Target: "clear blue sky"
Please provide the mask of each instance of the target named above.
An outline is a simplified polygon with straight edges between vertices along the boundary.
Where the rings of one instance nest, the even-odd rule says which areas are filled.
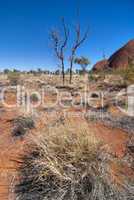
[[[134,0],[0,0],[0,69],[14,67],[12,68],[24,69],[47,68],[52,69],[56,68],[57,62],[53,54],[48,36],[51,28],[58,25],[62,16],[64,16],[71,29],[76,21],[76,5],[79,4],[80,10],[80,17],[83,31],[88,24],[90,27],[90,33],[89,38],[82,48],[78,51],[78,55],[83,55],[88,57],[93,64],[97,61],[102,58],[102,53],[104,50],[107,57],[113,53],[117,49],[129,40],[134,38]]]

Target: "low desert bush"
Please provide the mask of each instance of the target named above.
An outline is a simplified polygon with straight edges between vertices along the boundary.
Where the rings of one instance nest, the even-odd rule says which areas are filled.
[[[8,80],[9,80],[11,85],[14,86],[15,86],[19,83],[20,77],[20,73],[16,72],[9,72],[8,75]]]
[[[125,85],[132,84],[134,83],[134,65],[129,65],[128,68],[124,69],[116,69],[111,72],[115,75],[121,75],[122,79],[123,77],[124,83]]]
[[[33,93],[30,97],[31,102],[34,102],[35,103],[39,101],[39,98],[37,94],[35,93]]]
[[[92,72],[89,72],[88,77],[89,82],[90,81],[94,81],[94,77]]]
[[[109,166],[110,160],[110,155],[104,152],[102,143],[96,140],[90,133],[83,129],[73,131],[73,127],[69,128],[65,125],[60,125],[60,127],[54,127],[50,129],[46,132],[44,136],[31,147],[30,152],[23,158],[24,162],[20,169],[20,173],[21,177],[20,182],[16,187],[16,194],[18,200],[30,200],[34,199],[39,200],[88,200],[107,200],[105,199],[114,200],[131,200],[133,195],[132,190],[131,184],[129,183],[125,186],[118,188],[117,185],[112,182],[112,178],[110,172]]]
[[[100,80],[103,80],[104,78],[104,74],[100,73],[102,72],[97,73],[97,72],[90,71],[88,74],[88,81],[91,82],[96,82]]]
[[[35,125],[33,119],[30,117],[25,117],[21,116],[13,120],[14,127],[12,131],[12,135],[18,137],[16,136],[21,136],[25,135],[28,129],[31,129],[35,127]]]
[[[125,116],[114,116],[108,112],[105,112],[105,110],[100,110],[102,111],[96,110],[93,111],[95,112],[90,112],[90,113],[86,115],[86,119],[90,121],[91,119],[91,121],[95,120],[93,121],[98,121],[109,127],[116,128],[120,129],[128,133],[129,135],[134,134],[134,125],[133,120],[134,122],[134,117],[127,116],[123,115]]]
[[[122,81],[119,80],[118,85],[124,85],[125,86],[129,85],[129,84],[134,84],[134,64],[129,64],[129,66],[127,68],[124,68],[125,69],[119,67],[119,68],[116,69],[110,69],[109,68],[105,70],[99,71],[98,72],[94,72],[92,76],[91,75],[89,77],[91,76],[91,79],[92,79],[92,76],[95,76],[95,75],[97,76],[98,75],[99,76],[99,80],[104,80],[107,75],[112,75],[116,77],[116,76],[121,76],[122,79]],[[89,79],[90,80],[90,79]],[[112,83],[112,82],[111,83]],[[114,82],[113,83],[114,83]]]

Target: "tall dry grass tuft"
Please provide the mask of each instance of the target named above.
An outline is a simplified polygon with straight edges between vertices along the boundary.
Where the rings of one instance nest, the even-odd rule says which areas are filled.
[[[20,172],[21,176],[20,183],[16,187],[17,199],[22,200],[30,200],[34,199],[39,200],[107,200],[105,199],[113,200],[133,200],[134,190],[133,185],[129,182],[124,183],[119,187],[113,182],[111,176],[109,167],[110,167],[109,163],[111,162],[111,155],[105,152],[102,143],[94,138],[92,134],[83,126],[77,125],[77,129],[68,123],[55,127],[49,128],[46,133],[42,137],[42,139],[37,140],[31,148],[30,153],[24,157],[24,162],[22,166]]]

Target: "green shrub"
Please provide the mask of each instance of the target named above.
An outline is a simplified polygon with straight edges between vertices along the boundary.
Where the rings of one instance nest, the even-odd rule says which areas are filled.
[[[94,79],[93,73],[91,72],[89,72],[88,79],[89,81],[93,81]]]
[[[30,101],[35,102],[35,103],[39,101],[38,95],[35,93],[33,93],[30,97]]]

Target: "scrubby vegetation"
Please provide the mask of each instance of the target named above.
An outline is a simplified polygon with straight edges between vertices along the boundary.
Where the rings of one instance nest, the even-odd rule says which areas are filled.
[[[132,65],[128,65],[130,66],[126,69],[119,70],[119,72],[117,73],[121,74],[122,78],[123,76],[124,83],[129,84],[133,84],[134,82],[134,65],[130,64]]]
[[[132,183],[127,178],[122,176],[122,182],[120,181],[118,183],[114,181],[114,174],[115,173],[111,174],[110,165],[112,158],[112,163],[115,162],[115,165],[122,165],[122,161],[119,160],[108,153],[101,142],[96,140],[92,135],[83,128],[72,131],[73,129],[67,125],[59,125],[58,127],[54,127],[50,129],[43,135],[42,139],[38,140],[31,148],[23,159],[24,161],[23,165],[21,166],[20,173],[21,178],[19,183],[16,187],[17,200],[30,200],[34,199],[39,200],[57,200],[71,200],[85,200],[89,199],[96,200],[104,200],[108,199],[113,200],[133,200],[134,189]]]
[[[133,120],[134,122],[134,117],[126,116],[122,116],[118,117],[120,116],[115,117],[117,116],[113,116],[108,112],[106,112],[102,110],[100,111],[101,110],[95,111],[94,109],[94,112],[87,114],[86,117],[87,120],[100,121],[104,124],[110,127],[122,129],[123,130],[130,134],[134,134],[134,127]]]
[[[20,77],[20,73],[19,72],[15,72],[9,71],[8,75],[7,73],[8,77],[8,81],[9,80],[11,85],[13,85],[13,86],[18,84],[19,82]]]
[[[12,135],[18,137],[16,136],[21,136],[25,135],[28,129],[31,129],[35,127],[35,124],[32,118],[30,117],[25,117],[21,116],[13,120],[14,127],[12,131]]]
[[[99,76],[99,81],[101,77],[101,79],[105,79],[106,76],[109,75],[118,76],[122,77],[122,84],[126,85],[126,86],[130,84],[133,84],[134,82],[134,64],[129,64],[129,66],[128,67],[123,69],[124,68],[112,69],[108,69],[110,68],[103,70],[101,70],[97,72],[91,74],[90,72],[89,80],[91,76],[91,79],[95,78],[96,75]],[[120,81],[119,79],[119,84],[121,84]]]
[[[39,98],[37,94],[35,93],[33,93],[30,97],[31,102],[34,102],[35,103],[39,101]]]

